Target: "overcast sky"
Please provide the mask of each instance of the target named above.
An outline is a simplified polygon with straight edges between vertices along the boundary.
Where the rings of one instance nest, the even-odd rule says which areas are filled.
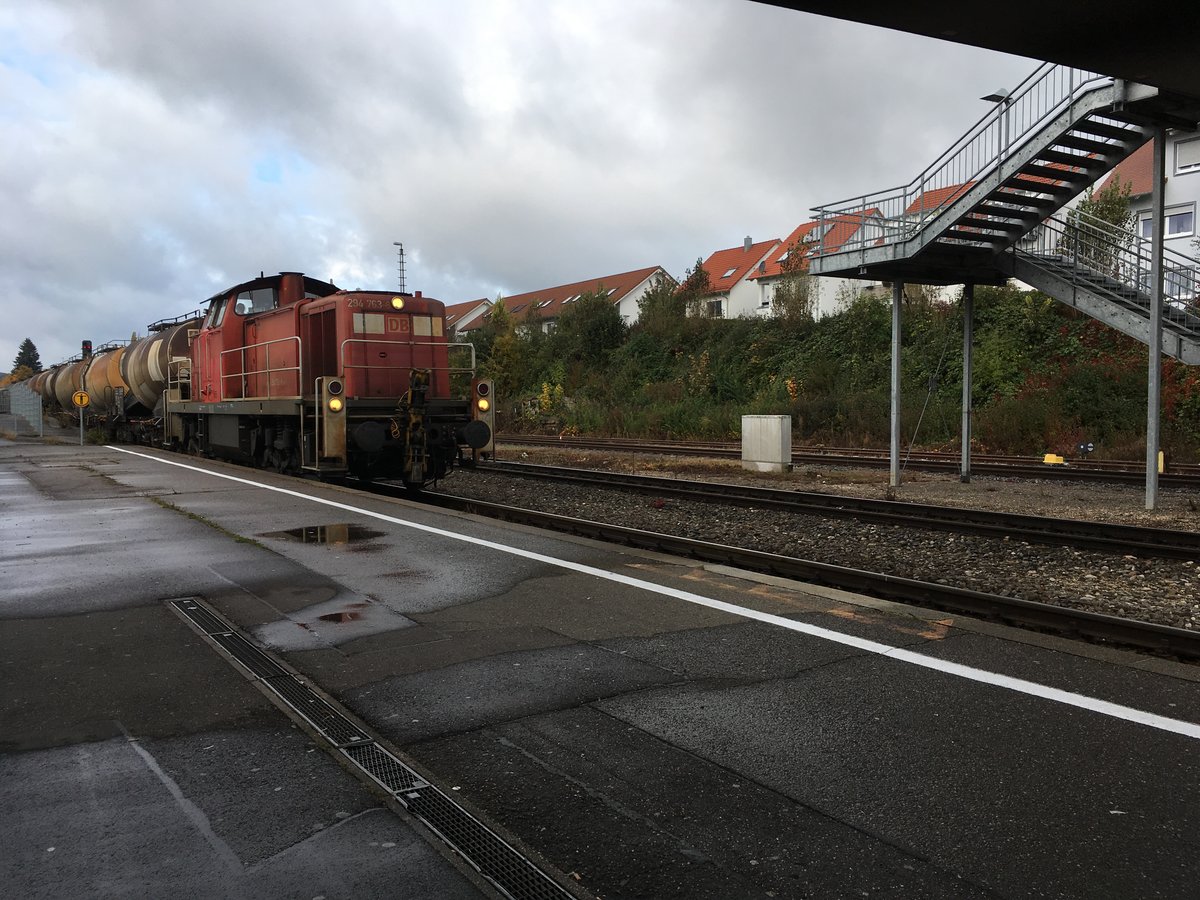
[[[193,309],[214,292],[265,272],[296,269],[350,288],[396,288],[395,240],[407,250],[407,287],[450,303],[521,292],[657,264],[679,277],[697,258],[743,241],[785,237],[817,205],[909,181],[987,110],[977,98],[1022,80],[1036,62],[738,0],[341,0],[333,4],[291,0],[104,0],[0,0],[0,370],[7,370],[23,337],[32,337],[46,366],[78,352],[80,340],[125,339],[154,320]]]

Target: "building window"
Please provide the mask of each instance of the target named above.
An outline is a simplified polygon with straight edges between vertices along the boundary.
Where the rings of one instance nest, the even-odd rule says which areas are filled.
[[[1193,205],[1167,208],[1164,213],[1165,225],[1165,235],[1166,239],[1192,236],[1195,232],[1195,206]],[[1153,234],[1153,219],[1151,214],[1142,214],[1139,224],[1141,236],[1149,240]]]
[[[720,298],[708,301],[708,312],[711,317],[718,318],[723,317],[723,300]]]
[[[722,279],[731,277],[737,270],[737,267],[731,267],[722,275]]]
[[[1176,155],[1175,164],[1176,174],[1200,171],[1200,138],[1177,142],[1175,146]]]

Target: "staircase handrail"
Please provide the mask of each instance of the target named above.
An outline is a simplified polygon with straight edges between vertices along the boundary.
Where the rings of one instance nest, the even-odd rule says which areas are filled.
[[[1002,100],[998,102],[932,163],[907,184],[813,208],[821,225],[830,217],[860,218],[865,222],[872,211],[877,211],[884,237],[869,237],[860,231],[848,241],[826,251],[822,238],[818,240],[813,254],[900,242],[915,234],[942,211],[948,200],[957,196],[1028,141],[1038,126],[1058,114],[1078,97],[1099,85],[1113,83],[1111,77],[1072,67],[1043,63]],[[946,190],[948,196],[934,197],[928,206],[923,201],[928,193]],[[916,204],[915,215],[907,212]]]
[[[1103,276],[1148,297],[1152,282],[1153,242],[1136,231],[1118,226],[1080,210],[1063,210],[1047,218],[1012,249],[1036,264],[1040,261],[1067,262],[1080,272]],[[1190,329],[1200,327],[1200,260],[1168,247],[1163,248],[1163,293],[1166,304],[1185,318]]]

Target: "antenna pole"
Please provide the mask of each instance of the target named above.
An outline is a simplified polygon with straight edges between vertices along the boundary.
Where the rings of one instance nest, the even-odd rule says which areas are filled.
[[[405,274],[405,256],[402,242],[393,242],[393,246],[397,247],[398,257],[398,269],[399,289],[400,293],[406,293]]]

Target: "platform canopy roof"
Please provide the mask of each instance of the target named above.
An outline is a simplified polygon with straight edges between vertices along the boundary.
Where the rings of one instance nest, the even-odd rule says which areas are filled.
[[[1137,4],[1126,0],[1007,0],[1003,3],[965,3],[960,0],[925,0],[919,3],[898,3],[893,0],[757,0],[771,5],[849,20],[1066,65],[1158,87],[1164,90],[1200,99],[1200,65],[1196,65],[1196,10],[1186,3],[1164,11],[1162,4]]]

